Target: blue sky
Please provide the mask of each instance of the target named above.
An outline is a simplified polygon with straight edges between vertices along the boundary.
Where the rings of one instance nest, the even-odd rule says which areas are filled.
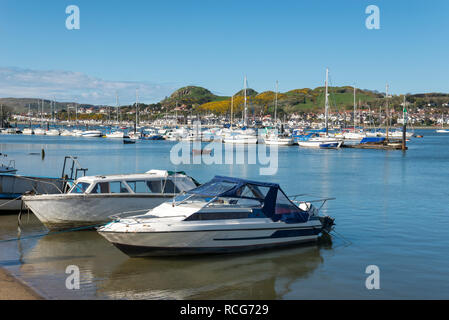
[[[42,0],[1,0],[0,5],[0,97],[37,96],[48,98],[55,96],[57,100],[76,99],[81,102],[115,104],[115,91],[119,92],[121,102],[128,103],[135,100],[135,89],[138,88],[141,102],[154,102],[169,94],[177,87],[188,85],[203,86],[218,94],[229,95],[241,89],[244,75],[248,77],[249,86],[259,91],[274,90],[275,80],[279,81],[279,91],[324,85],[325,67],[329,67],[332,85],[356,85],[357,87],[383,91],[387,81],[393,93],[448,92],[449,59],[448,18],[449,0],[418,1],[414,0],[367,1],[363,0],[315,1],[212,1],[194,1]],[[81,29],[69,31],[65,26],[65,7],[73,4],[80,8]],[[380,30],[368,30],[365,26],[365,7],[376,4],[380,9]]]

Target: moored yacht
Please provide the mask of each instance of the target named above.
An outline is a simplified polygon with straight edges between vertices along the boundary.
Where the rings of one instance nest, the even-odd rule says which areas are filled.
[[[105,135],[107,139],[108,138],[128,138],[128,136],[122,131],[116,131],[109,133]]]
[[[142,174],[130,174],[99,176],[87,176],[77,179],[69,191],[63,194],[44,194],[21,197],[25,204],[48,229],[61,229],[94,225],[110,221],[109,215],[144,212],[172,198],[179,193],[187,191],[197,186],[192,178],[182,173],[174,173],[163,170],[152,170]]]
[[[294,139],[290,136],[284,136],[273,133],[272,133],[265,137],[264,139],[264,143],[268,145],[282,145],[289,146],[294,144]]]
[[[341,140],[327,136],[320,136],[317,134],[309,134],[297,139],[297,142],[299,146],[305,148],[328,149],[335,149],[340,148],[342,144],[342,140]]]
[[[81,136],[84,137],[100,137],[102,136],[102,132],[98,130],[89,130],[82,132]]]
[[[25,128],[22,130],[22,134],[25,135],[33,135],[34,133],[33,129],[31,128]]]
[[[41,128],[35,128],[34,131],[34,135],[46,135],[46,130],[45,130]]]
[[[333,225],[333,219],[319,215],[319,210],[309,202],[294,203],[287,197],[278,184],[258,182],[235,178],[216,176],[211,181],[176,198],[171,202],[164,203],[145,214],[126,218],[121,218],[98,229],[101,235],[131,257],[189,254],[222,253],[237,252],[299,244],[316,241],[322,232],[329,232]]]

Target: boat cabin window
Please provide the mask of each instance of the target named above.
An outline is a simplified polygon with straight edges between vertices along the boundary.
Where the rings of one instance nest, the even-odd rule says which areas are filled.
[[[147,181],[125,181],[134,193],[152,193],[152,190],[151,190],[149,185],[148,185]]]
[[[70,192],[71,193],[76,194],[80,194],[85,193],[88,188],[89,188],[90,184],[89,183],[81,182],[77,182],[72,188]]]
[[[300,209],[289,200],[281,190],[278,190],[276,201],[275,214],[287,214],[300,213],[304,212],[304,211]]]
[[[109,191],[109,183],[107,182],[103,182],[105,183],[97,183],[93,188],[90,193],[95,194],[111,193]]]
[[[151,180],[149,181],[127,181],[128,186],[136,193],[180,193],[180,191],[171,180]]]
[[[113,181],[115,182],[110,182],[109,185],[110,189],[110,193],[129,193],[129,192],[126,186],[123,182],[119,181]]]
[[[90,193],[93,194],[97,194],[118,193],[129,193],[129,191],[124,183],[120,181],[115,181],[111,182],[105,182],[97,183],[93,188]]]
[[[163,191],[163,193],[180,193],[180,190],[175,186],[174,182],[170,180],[166,180],[165,183],[165,187]]]

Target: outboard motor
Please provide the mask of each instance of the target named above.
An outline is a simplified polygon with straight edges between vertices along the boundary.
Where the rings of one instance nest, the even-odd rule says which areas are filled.
[[[328,233],[333,229],[331,228],[335,225],[334,221],[336,220],[328,216],[324,216],[326,217],[319,217],[320,221],[322,225],[322,230]]]

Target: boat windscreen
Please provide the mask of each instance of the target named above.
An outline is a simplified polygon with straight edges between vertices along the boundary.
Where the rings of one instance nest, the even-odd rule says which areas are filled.
[[[220,181],[215,182],[214,181],[207,183],[200,186],[188,192],[191,193],[207,196],[211,196],[213,197],[222,195],[236,187],[237,185],[236,183]]]
[[[183,178],[179,178],[173,179],[177,187],[180,191],[180,192],[187,191],[188,191],[197,187],[197,186],[190,178],[184,177]]]
[[[70,191],[70,193],[74,194],[78,194],[85,193],[88,188],[89,188],[90,184],[91,183],[79,182],[75,184]]]

